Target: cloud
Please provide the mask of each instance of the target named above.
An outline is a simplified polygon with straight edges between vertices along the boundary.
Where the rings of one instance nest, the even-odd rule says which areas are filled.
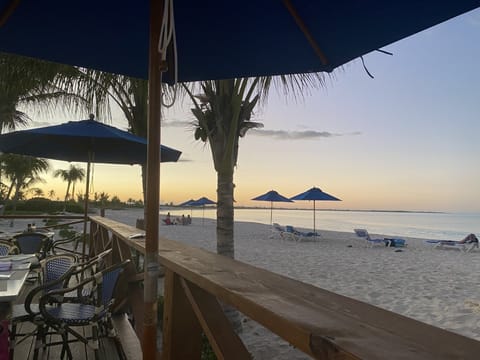
[[[327,138],[343,136],[351,136],[360,135],[362,132],[340,133],[334,133],[323,131],[308,130],[302,131],[271,130],[259,129],[252,129],[249,134],[252,135],[259,136],[268,137],[279,140],[300,140],[307,139],[313,140],[323,138]]]

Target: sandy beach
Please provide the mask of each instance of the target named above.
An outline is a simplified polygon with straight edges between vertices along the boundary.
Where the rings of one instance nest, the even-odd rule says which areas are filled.
[[[480,340],[480,294],[478,290],[478,280],[475,269],[480,269],[480,251],[465,253],[454,249],[450,250],[433,249],[424,239],[406,238],[408,246],[397,253],[394,248],[379,247],[367,248],[364,242],[352,232],[319,231],[321,236],[318,242],[296,242],[284,240],[276,233],[273,237],[269,225],[247,222],[235,222],[235,255],[238,260],[374,305],[465,336]],[[305,359],[309,358],[249,319],[245,319],[242,338],[255,359]],[[162,236],[212,251],[216,250],[215,235],[215,221],[207,218],[202,225],[202,219],[194,218],[191,226],[160,226]],[[133,225],[142,212],[128,211],[108,211],[108,217]],[[374,236],[383,237],[390,234],[370,234]]]
[[[453,250],[434,249],[422,239],[406,238],[408,246],[398,253],[392,248],[381,247],[367,248],[364,242],[352,232],[318,231],[321,235],[318,242],[295,242],[282,239],[278,233],[272,233],[269,225],[247,222],[235,222],[235,255],[238,260],[377,306],[480,341],[480,294],[478,290],[478,278],[476,269],[480,269],[480,251],[476,250],[469,253]],[[305,359],[309,358],[252,320],[245,318],[242,338],[255,359]],[[215,220],[194,218],[191,225],[160,226],[162,236],[212,251],[216,249]],[[107,217],[135,226],[136,218],[144,217],[141,209],[129,210],[107,211]],[[370,234],[381,238],[389,234]]]

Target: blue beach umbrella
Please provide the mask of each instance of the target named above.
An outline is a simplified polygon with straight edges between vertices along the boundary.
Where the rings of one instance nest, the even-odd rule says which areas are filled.
[[[204,224],[204,217],[205,205],[212,205],[217,203],[212,200],[211,200],[206,197],[202,197],[198,199],[191,203],[190,204],[189,206],[201,206],[203,209],[203,213],[202,224]]]
[[[268,201],[271,203],[270,224],[272,224],[273,220],[272,221],[273,209],[273,202],[293,202],[293,201],[279,194],[277,191],[271,190],[264,194],[256,197],[251,200],[260,201]]]
[[[340,199],[333,196],[329,194],[324,192],[316,187],[312,187],[312,188],[302,193],[290,198],[292,200],[309,200],[313,201],[313,232],[316,233],[315,213],[316,209],[315,208],[315,201],[341,201]]]

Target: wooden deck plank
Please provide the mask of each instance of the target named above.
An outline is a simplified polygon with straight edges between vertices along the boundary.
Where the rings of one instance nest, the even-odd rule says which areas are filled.
[[[480,342],[379,308],[359,301],[336,294],[253,266],[173,241],[161,238],[159,244],[159,258],[162,265],[209,292],[221,300],[234,306],[246,315],[273,331],[306,353],[318,358],[333,358],[341,355],[347,358],[406,360],[423,359],[477,359],[480,352]],[[129,240],[128,236],[139,232],[136,228],[104,218],[94,217],[94,221],[109,227],[130,246],[144,253],[144,240]]]

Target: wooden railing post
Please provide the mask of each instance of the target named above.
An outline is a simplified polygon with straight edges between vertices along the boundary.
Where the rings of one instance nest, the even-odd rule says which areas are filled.
[[[202,330],[188,299],[182,286],[180,277],[171,270],[166,269],[165,276],[165,287],[163,327],[163,347],[162,360],[189,359],[193,360],[201,358],[201,338]]]

